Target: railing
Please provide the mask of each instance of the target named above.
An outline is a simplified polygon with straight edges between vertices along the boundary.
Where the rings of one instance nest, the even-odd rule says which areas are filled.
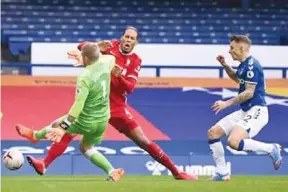
[[[179,65],[169,66],[161,66],[147,65],[143,65],[142,68],[156,69],[156,77],[160,77],[161,71],[161,69],[215,69],[219,70],[219,78],[223,78],[224,76],[224,68],[220,66],[183,66]],[[28,75],[31,75],[32,67],[56,67],[54,68],[61,67],[72,67],[71,65],[67,65],[61,64],[58,65],[54,64],[53,65],[49,64],[33,64],[33,65],[29,63],[2,63],[1,66],[1,68],[5,67],[6,68],[12,67],[10,68],[17,67],[21,68],[25,67],[27,69],[28,73]],[[286,67],[263,67],[264,70],[271,70],[282,71],[282,78],[287,78],[287,76],[288,66]]]

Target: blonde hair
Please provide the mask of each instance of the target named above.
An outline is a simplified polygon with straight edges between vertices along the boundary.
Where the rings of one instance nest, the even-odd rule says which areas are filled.
[[[230,37],[230,42],[235,41],[237,43],[245,43],[249,45],[249,48],[252,44],[252,41],[251,40],[248,36],[244,35],[234,35]]]

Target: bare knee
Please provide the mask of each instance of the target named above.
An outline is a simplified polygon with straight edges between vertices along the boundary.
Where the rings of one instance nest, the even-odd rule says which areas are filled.
[[[208,135],[208,139],[211,140],[218,139],[226,135],[225,134],[225,133],[222,128],[217,125],[215,125],[209,129],[207,133]]]
[[[246,130],[241,127],[237,126],[234,126],[234,127],[229,137],[227,142],[229,146],[233,149],[241,151],[243,150],[243,142],[240,148],[239,147],[240,142],[244,139],[250,138],[249,137],[249,135]]]
[[[232,137],[230,136],[227,141],[228,145],[229,146],[233,149],[238,150],[240,141],[242,140],[236,137]]]
[[[80,152],[84,154],[86,151],[92,148],[92,146],[87,146],[81,143],[80,142],[79,148]]]

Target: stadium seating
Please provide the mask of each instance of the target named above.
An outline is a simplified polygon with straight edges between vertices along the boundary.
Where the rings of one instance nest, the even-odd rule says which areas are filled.
[[[85,40],[93,40],[118,38],[128,24],[137,27],[141,32],[141,43],[183,43],[206,44],[223,44],[228,42],[228,37],[231,33],[246,34],[250,35],[254,44],[264,44],[275,45],[279,44],[279,34],[282,26],[287,25],[288,21],[287,1],[281,0],[275,4],[260,0],[252,1],[251,8],[246,10],[241,8],[241,1],[216,0],[194,1],[175,1],[171,0],[161,1],[144,1],[136,0],[132,1],[120,0],[107,0],[97,1],[87,0],[83,1],[77,0],[71,0],[67,1],[61,0],[4,0],[2,3],[1,22],[2,20],[2,41],[19,46],[20,47],[30,42],[77,42]]]

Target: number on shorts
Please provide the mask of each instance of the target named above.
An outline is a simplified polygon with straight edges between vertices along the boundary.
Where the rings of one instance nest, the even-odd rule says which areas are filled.
[[[253,117],[254,119],[258,119],[259,115],[260,115],[260,111],[262,110],[259,109],[254,113]]]
[[[256,113],[253,114],[253,119],[258,119],[258,118],[260,114],[261,109],[256,109],[258,110],[254,112]],[[252,115],[247,115],[244,119],[244,121],[247,123],[251,118],[252,120]]]
[[[253,117],[251,115],[247,115],[244,119],[244,120],[246,123]]]

